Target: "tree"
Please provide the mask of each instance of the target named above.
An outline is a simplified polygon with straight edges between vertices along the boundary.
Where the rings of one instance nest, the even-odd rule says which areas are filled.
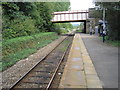
[[[119,33],[120,35],[119,26],[119,22],[118,22],[120,19],[119,15],[120,17],[120,2],[97,2],[94,4],[99,5],[100,5],[101,8],[106,8],[106,18],[105,19],[108,23],[108,30],[109,28],[108,35],[110,40],[120,40]]]
[[[54,27],[56,27],[52,24],[51,20],[53,16],[52,15],[53,12],[57,11],[61,11],[68,10],[70,3],[68,2],[53,2],[55,3],[47,2],[2,2],[3,16],[2,14],[3,18],[3,28],[2,32],[4,40],[6,37],[7,39],[12,38],[23,36],[29,35],[37,33],[44,32],[53,31]],[[30,24],[27,24],[28,23]]]

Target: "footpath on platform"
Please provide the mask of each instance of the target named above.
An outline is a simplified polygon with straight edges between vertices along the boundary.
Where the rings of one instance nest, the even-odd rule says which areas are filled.
[[[118,62],[120,54],[120,53],[118,49],[119,48],[107,43],[107,41],[106,41],[103,43],[99,36],[95,34],[96,35],[84,34],[82,33],[80,34],[87,50],[91,58],[95,68],[102,84],[103,88],[114,88],[113,90],[117,90],[115,88],[119,88],[117,87],[120,86],[120,84],[119,80],[120,76],[118,72],[119,68],[118,70],[119,66],[118,68],[119,62]]]
[[[80,34],[75,34],[72,44],[68,58],[66,65],[64,69],[63,75],[61,79],[61,81],[59,87],[60,88],[102,88],[102,85],[99,78],[97,73],[94,67],[93,63],[91,59],[83,42]]]

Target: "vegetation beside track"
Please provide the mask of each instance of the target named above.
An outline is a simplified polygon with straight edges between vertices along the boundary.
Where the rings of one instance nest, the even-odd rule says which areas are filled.
[[[120,41],[116,41],[108,40],[106,41],[108,45],[109,44],[116,47],[120,47]]]
[[[118,40],[109,40],[108,36],[105,37],[105,42],[109,45],[115,46],[116,47],[120,47],[120,41]],[[100,37],[100,40],[102,40],[102,37]]]
[[[120,41],[120,39],[119,34],[120,36],[119,24],[120,16],[119,18],[120,14],[120,2],[102,2],[104,1],[100,2],[96,2],[98,0],[95,0],[95,1],[96,10],[94,7],[94,9],[91,14],[91,15],[88,16],[91,18],[96,18],[95,22],[99,17],[99,20],[103,20],[104,17],[106,24],[107,28],[106,26],[107,32],[107,33],[109,40]],[[99,23],[97,22],[94,24],[96,25]],[[105,17],[102,15],[105,14]],[[105,13],[103,13],[104,10]]]
[[[38,33],[44,32],[48,32],[55,31],[56,26],[58,28],[59,28],[58,25],[54,25],[51,21],[51,20],[53,17],[52,13],[54,12],[61,11],[67,11],[69,9],[70,3],[70,2],[39,2],[2,2],[0,8],[2,8],[2,22],[2,38],[5,39],[10,39],[23,36],[27,36],[32,35]],[[62,24],[59,26],[63,26],[63,24]]]
[[[55,29],[54,31],[59,34],[65,34],[69,32],[73,29],[73,27],[71,23],[54,23]]]
[[[31,54],[36,52],[37,50],[38,49],[46,45],[59,37],[55,32],[45,32],[47,33],[42,33],[29,36],[25,36],[12,39],[6,40],[4,40],[2,44],[3,44],[3,48],[2,55],[3,55],[2,62],[2,67],[0,67],[0,70],[4,70],[8,67],[12,66],[14,64],[18,61],[27,57]]]
[[[77,33],[81,33],[83,31],[81,30],[76,30]]]
[[[0,61],[0,70],[4,70],[8,67],[14,64],[21,59],[22,59],[28,56],[36,51],[37,49],[42,47],[46,45],[59,37],[56,33],[60,34],[66,32],[59,29],[63,27],[63,25],[66,29],[67,25],[60,24],[59,27],[51,22],[51,20],[53,17],[52,13],[54,12],[61,11],[66,11],[69,9],[70,3],[70,2],[30,2],[2,2],[0,8],[2,8],[2,28],[2,40],[3,38],[2,45],[0,42],[0,46],[3,46],[1,52],[2,50],[2,59],[4,59]],[[50,33],[52,32],[57,32],[55,33]],[[57,30],[55,29],[58,28]],[[2,63],[2,67],[1,65]],[[43,33],[44,32],[46,33]],[[41,34],[38,34],[39,33]]]

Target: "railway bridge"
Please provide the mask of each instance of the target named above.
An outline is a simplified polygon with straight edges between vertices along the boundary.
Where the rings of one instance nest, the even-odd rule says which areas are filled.
[[[84,22],[84,33],[86,33],[86,22],[88,18],[88,10],[73,10],[69,11],[65,11],[59,12],[54,12],[53,15],[52,23],[59,23],[72,22]]]

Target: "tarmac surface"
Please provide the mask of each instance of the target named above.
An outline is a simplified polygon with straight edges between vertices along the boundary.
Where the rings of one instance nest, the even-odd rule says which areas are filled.
[[[118,47],[114,47],[105,43],[102,42],[102,40],[100,40],[98,36],[86,34],[81,34],[82,39],[84,43],[91,58],[97,73],[101,81],[103,88],[118,88]]]

